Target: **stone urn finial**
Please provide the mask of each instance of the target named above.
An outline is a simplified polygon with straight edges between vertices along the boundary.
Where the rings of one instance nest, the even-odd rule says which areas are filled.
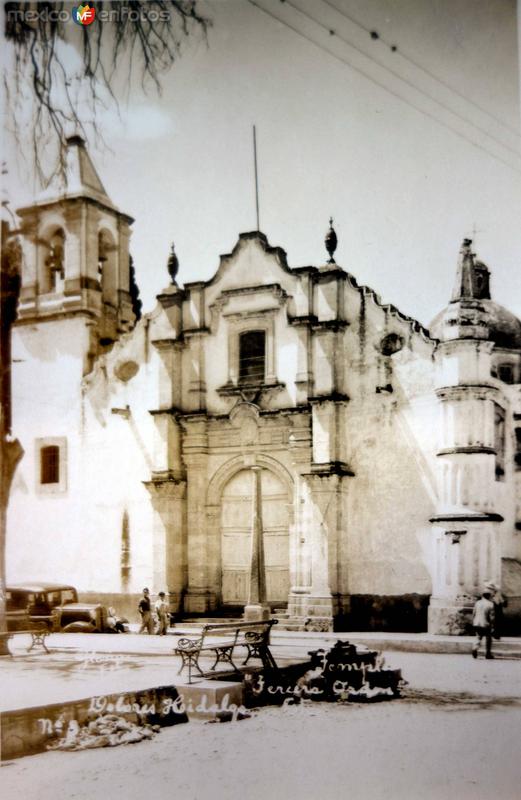
[[[327,250],[330,257],[327,263],[331,264],[335,264],[334,253],[336,250],[338,242],[336,233],[333,227],[333,219],[331,216],[329,221],[330,225],[329,229],[326,234],[325,241],[325,245]]]
[[[167,264],[167,268],[171,279],[172,284],[176,284],[176,278],[179,268],[179,264],[177,256],[175,252],[175,246],[173,241],[171,245],[171,250],[169,256]]]

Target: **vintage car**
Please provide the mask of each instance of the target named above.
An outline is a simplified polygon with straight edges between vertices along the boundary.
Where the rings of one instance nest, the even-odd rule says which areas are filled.
[[[100,604],[88,604],[76,602],[60,608],[55,609],[56,619],[56,624],[59,630],[66,632],[87,633],[104,632],[108,629],[107,620],[108,613],[106,607]]]
[[[12,584],[6,588],[6,605],[8,630],[21,630],[30,625],[36,627],[44,623],[52,631],[79,632],[118,632],[125,629],[123,621],[101,604],[78,602],[78,594],[74,587],[67,585],[34,582],[25,584]]]
[[[27,626],[27,617],[31,624],[42,623],[46,624],[48,628],[53,628],[54,609],[65,606],[78,600],[76,589],[70,585],[31,582],[22,584],[12,584],[6,587],[6,604],[7,626],[9,630],[16,630]]]

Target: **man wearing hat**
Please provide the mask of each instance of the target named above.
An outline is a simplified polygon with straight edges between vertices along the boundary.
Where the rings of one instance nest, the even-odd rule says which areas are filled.
[[[482,638],[485,637],[486,651],[485,659],[494,659],[491,651],[492,641],[492,631],[494,623],[494,605],[491,600],[491,591],[485,587],[481,597],[475,604],[473,614],[473,624],[476,635],[476,641],[472,651],[473,658],[477,658]]]
[[[503,610],[506,605],[506,600],[497,586],[492,582],[485,583],[485,587],[491,594],[491,600],[494,605],[494,615],[493,638],[499,641],[500,639],[503,626]]]

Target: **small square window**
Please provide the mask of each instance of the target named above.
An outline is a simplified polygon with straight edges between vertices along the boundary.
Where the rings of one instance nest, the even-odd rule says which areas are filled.
[[[60,452],[58,446],[53,445],[44,447],[40,450],[40,484],[58,484],[60,479]]]
[[[503,364],[499,365],[498,374],[499,379],[503,382],[509,384],[513,384],[514,381],[513,368],[511,364]]]
[[[35,465],[36,490],[40,493],[52,494],[66,492],[67,476],[67,443],[65,437],[50,437],[36,440]]]

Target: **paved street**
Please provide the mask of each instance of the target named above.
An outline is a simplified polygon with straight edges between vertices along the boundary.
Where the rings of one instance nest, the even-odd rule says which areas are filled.
[[[252,719],[227,724],[194,722],[162,730],[154,740],[124,747],[68,753],[48,753],[8,762],[1,771],[5,797],[29,800],[53,800],[57,797],[76,800],[166,798],[189,800],[238,800],[264,798],[279,800],[349,797],[364,800],[491,800],[518,800],[521,794],[521,759],[519,735],[521,728],[521,664],[519,660],[473,661],[469,656],[396,653],[387,654],[388,665],[401,667],[409,683],[403,700],[371,705],[346,705],[308,704],[298,707],[260,709]]]

